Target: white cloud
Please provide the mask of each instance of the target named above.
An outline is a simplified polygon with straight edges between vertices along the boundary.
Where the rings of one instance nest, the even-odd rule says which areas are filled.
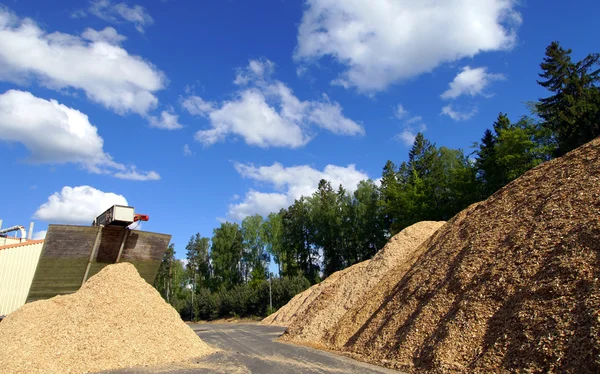
[[[408,113],[408,111],[404,108],[402,104],[398,104],[394,114],[396,118],[401,119],[405,117]]]
[[[422,133],[428,129],[424,123],[420,123],[417,127],[411,125],[405,124],[404,129],[394,137],[398,140],[402,142],[405,146],[409,147],[413,145],[415,139],[418,131]]]
[[[159,117],[153,116],[149,116],[148,119],[151,127],[167,130],[176,130],[184,127],[178,122],[179,116],[174,114],[172,110],[168,111],[162,111]]]
[[[308,0],[298,32],[298,42],[294,55],[295,60],[301,63],[313,61],[328,55],[347,68],[333,83],[348,87],[356,87],[359,91],[370,93],[383,90],[389,85],[430,71],[443,63],[474,56],[482,52],[509,49],[516,43],[516,29],[521,21],[520,15],[516,10],[517,0],[436,0],[424,1],[402,0],[362,0],[346,1],[324,0]]]
[[[454,110],[451,104],[450,104],[443,107],[442,110],[441,114],[449,116],[452,119],[456,121],[462,121],[467,120],[471,118],[477,114],[477,108],[473,108],[471,111],[467,112],[462,112]]]
[[[80,186],[76,187],[64,186],[60,192],[56,192],[49,197],[47,202],[41,205],[34,214],[34,218],[47,222],[55,223],[76,224],[91,224],[94,219],[100,214],[113,205],[128,205],[127,201],[124,196],[108,192],[104,192],[89,186]]]
[[[416,116],[412,117],[405,122],[408,124],[413,124],[418,122],[422,122],[423,120],[424,119],[420,116]]]
[[[113,27],[107,27],[100,31],[88,28],[81,34],[82,38],[86,39],[93,42],[105,42],[110,44],[117,45],[128,39],[124,36],[119,34]]]
[[[214,104],[210,102],[205,101],[201,98],[197,96],[189,96],[182,99],[182,107],[189,113],[193,115],[201,116],[205,116],[210,112],[214,111]]]
[[[128,168],[124,165],[113,161],[112,157],[103,150],[104,140],[98,135],[97,128],[90,123],[88,116],[81,112],[59,103],[55,100],[47,100],[36,97],[27,91],[10,90],[0,95],[0,140],[21,143],[30,151],[30,162],[55,164],[72,163],[79,164],[89,171],[95,173],[126,173],[135,167]],[[157,176],[156,172],[149,172]]]
[[[237,85],[245,85],[253,81],[262,81],[270,77],[274,72],[275,68],[275,64],[271,61],[267,59],[262,59],[258,60],[249,60],[249,63],[247,67],[243,69],[237,69],[236,78],[233,83]]]
[[[396,135],[396,138],[402,142],[402,143],[408,147],[410,147],[414,142],[416,135],[412,129],[404,129],[403,131]]]
[[[32,239],[34,240],[38,240],[45,239],[47,232],[47,230],[42,230],[40,231],[34,232],[33,235]]]
[[[343,115],[341,106],[324,95],[320,101],[302,101],[297,98],[289,87],[280,81],[269,79],[275,65],[268,60],[256,61],[252,60],[247,68],[238,72],[236,83],[245,87],[236,92],[233,99],[219,104],[208,102],[197,96],[190,96],[182,99],[182,105],[190,114],[204,116],[208,118],[212,128],[198,131],[195,136],[196,140],[206,145],[210,145],[224,140],[230,135],[242,137],[247,144],[262,147],[281,147],[296,148],[306,144],[314,137],[312,126],[320,127],[339,135],[361,135],[365,132],[361,125]]]
[[[489,96],[483,91],[491,82],[506,79],[502,74],[488,73],[487,71],[487,67],[471,68],[467,66],[462,69],[462,70],[449,85],[449,89],[441,95],[441,99],[455,99],[462,95],[476,96],[478,95]]]
[[[144,33],[144,27],[152,25],[155,22],[145,8],[139,5],[128,6],[127,4],[123,3],[114,4],[109,0],[96,0],[91,2],[88,12],[108,22],[119,23],[123,21],[127,21],[133,23],[135,27],[140,33]],[[80,10],[72,14],[73,17],[80,18],[86,12]]]
[[[193,154],[193,153],[190,148],[188,144],[185,144],[183,150],[184,157],[185,156],[192,156]]]
[[[135,167],[130,167],[127,171],[114,173],[114,177],[125,180],[142,181],[151,181],[160,180],[160,175],[154,171],[146,172],[138,172]]]
[[[0,80],[8,81],[19,84],[26,84],[30,78],[35,78],[42,85],[48,88],[61,91],[69,88],[84,91],[88,98],[120,114],[132,112],[144,115],[156,106],[159,100],[153,94],[164,87],[166,79],[163,74],[150,63],[137,56],[131,55],[118,44],[124,37],[119,35],[111,27],[100,31],[88,29],[80,36],[58,32],[46,33],[31,19],[18,17],[4,8],[0,7]]]
[[[73,11],[71,14],[71,18],[78,19],[84,18],[87,17],[87,13],[86,11],[82,9],[80,9]]]
[[[411,147],[418,132],[423,132],[427,130],[427,128],[421,116],[412,116],[408,119],[410,112],[403,107],[403,106],[399,104],[395,111],[396,118],[401,119],[408,118],[403,121],[403,129],[400,133],[396,134],[394,138],[399,141],[403,143],[406,147]]]
[[[278,211],[289,206],[289,200],[287,195],[279,193],[265,193],[251,190],[245,194],[244,200],[241,203],[229,205],[229,209],[228,216],[235,220],[242,220],[246,217],[256,214],[266,217],[269,213]]]
[[[251,164],[236,163],[235,168],[241,176],[272,187],[275,191],[269,192],[260,192],[253,189],[247,192],[241,203],[229,205],[228,217],[239,220],[249,215],[257,213],[264,216],[271,212],[275,212],[292,204],[294,200],[304,196],[309,196],[317,189],[319,181],[323,179],[330,181],[333,187],[337,188],[341,184],[349,191],[354,191],[361,180],[368,179],[368,175],[356,169],[355,165],[349,165],[345,167],[333,165],[327,165],[322,172],[307,165],[285,167],[279,163],[274,163],[273,165],[256,167]]]

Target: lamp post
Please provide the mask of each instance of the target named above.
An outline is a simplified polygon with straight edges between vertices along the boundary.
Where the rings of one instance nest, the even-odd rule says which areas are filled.
[[[273,308],[272,305],[272,293],[271,284],[272,272],[269,272],[269,293],[270,309],[271,313]]]

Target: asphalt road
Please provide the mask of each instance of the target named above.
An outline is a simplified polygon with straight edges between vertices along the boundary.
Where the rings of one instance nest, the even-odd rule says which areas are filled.
[[[345,357],[306,347],[276,342],[274,340],[284,332],[285,328],[252,324],[201,324],[191,326],[205,342],[223,351],[201,359],[193,364],[155,368],[120,370],[112,373],[135,373],[164,372],[185,374],[198,373],[262,373],[266,374],[295,373],[337,373],[399,373],[393,371],[356,361]]]

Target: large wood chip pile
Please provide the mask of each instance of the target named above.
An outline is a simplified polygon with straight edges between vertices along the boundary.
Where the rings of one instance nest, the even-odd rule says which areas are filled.
[[[339,323],[347,311],[363,304],[365,295],[393,268],[398,264],[407,262],[412,258],[416,249],[446,222],[438,222],[424,221],[410,226],[392,238],[371,260],[359,263],[340,272],[335,281],[321,292],[304,308],[296,315],[282,339],[289,341],[316,346],[323,346],[331,348],[326,338],[340,329]]]
[[[364,297],[365,301],[345,314],[334,333],[327,337],[329,345],[367,361],[412,372],[448,373],[453,372],[477,373],[510,372],[600,373],[600,139],[596,139],[561,158],[542,164],[511,183],[482,203],[475,204],[460,213],[433,235],[418,251],[419,257],[408,264],[400,264]]]
[[[186,360],[211,354],[215,351],[201,340],[180,318],[177,312],[165,302],[156,290],[141,278],[133,265],[125,262],[108,266],[85,283],[80,290],[73,294],[27,304],[11,314],[0,323],[0,343],[2,350],[0,357],[0,371],[4,373],[82,373],[144,365],[154,365]]]

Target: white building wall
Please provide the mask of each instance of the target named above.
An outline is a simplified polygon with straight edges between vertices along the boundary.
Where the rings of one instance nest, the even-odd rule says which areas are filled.
[[[17,237],[8,236],[6,237],[0,237],[0,247],[2,246],[16,244],[23,242],[25,242],[25,240]]]
[[[34,240],[0,247],[0,316],[5,316],[24,305],[31,285],[43,245],[43,240]]]

